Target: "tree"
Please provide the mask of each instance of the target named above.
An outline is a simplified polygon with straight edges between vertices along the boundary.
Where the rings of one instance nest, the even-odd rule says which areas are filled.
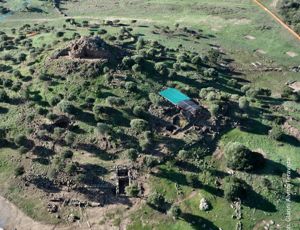
[[[174,218],[174,219],[178,219],[180,216],[182,212],[178,205],[175,204],[174,203],[168,211],[168,214]]]
[[[125,189],[126,195],[129,196],[133,197],[137,197],[140,191],[138,185],[136,184],[130,184],[132,185],[128,185]]]
[[[226,199],[229,201],[234,201],[240,199],[244,199],[246,196],[247,190],[249,190],[249,189],[244,182],[237,178],[232,176],[228,177],[226,177],[223,184],[224,194],[225,199]]]
[[[252,170],[256,167],[260,166],[264,163],[264,159],[262,155],[258,153],[254,153],[250,151],[247,147],[237,142],[230,142],[225,146],[224,153],[227,167],[228,167],[234,170],[242,170],[247,171]]]

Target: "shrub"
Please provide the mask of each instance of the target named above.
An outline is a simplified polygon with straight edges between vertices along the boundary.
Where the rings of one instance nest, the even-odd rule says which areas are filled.
[[[135,161],[137,159],[138,155],[138,153],[136,149],[131,148],[126,151],[126,155],[128,158],[129,159],[132,161]]]
[[[245,93],[252,87],[249,85],[243,85],[241,88],[241,92]]]
[[[139,139],[139,145],[142,150],[143,151],[147,150],[151,145],[152,143],[150,139],[146,138],[143,138]]]
[[[151,103],[157,106],[158,106],[162,105],[163,101],[162,97],[161,97],[155,93],[150,93],[149,95],[149,99]]]
[[[132,70],[135,72],[141,72],[141,68],[139,64],[135,64],[132,66]]]
[[[59,104],[58,102],[58,106],[59,108],[62,112],[71,114],[75,113],[76,108],[75,107],[71,102],[64,100],[62,100]]]
[[[9,98],[5,90],[1,89],[0,90],[0,102],[7,102]]]
[[[125,87],[128,91],[133,92],[135,92],[137,90],[137,86],[136,83],[130,81],[125,83]]]
[[[178,155],[177,155],[179,159],[184,160],[190,159],[191,155],[188,151],[184,150],[180,150],[178,153]]]
[[[123,103],[125,103],[123,99],[117,97],[111,96],[110,96],[106,98],[106,103],[111,106],[121,106],[125,104]]]
[[[74,163],[71,163],[67,164],[65,168],[65,172],[70,175],[73,175],[77,170],[77,168],[75,164]]]
[[[133,197],[137,197],[140,191],[138,185],[136,184],[130,184],[132,185],[128,185],[125,189],[126,195],[129,196]]]
[[[226,177],[224,183],[223,182],[224,190],[224,197],[229,201],[234,201],[238,199],[243,199],[247,196],[246,195],[248,189],[246,185],[242,181],[235,177],[229,176],[231,177]]]
[[[201,184],[200,183],[198,176],[199,175],[193,174],[188,174],[186,177],[187,182],[191,187],[195,188],[199,188]]]
[[[178,205],[175,204],[174,203],[168,211],[168,214],[174,218],[174,219],[178,219],[180,216],[182,212]]]
[[[64,36],[64,32],[63,31],[59,31],[56,33],[56,37],[63,37]]]
[[[14,172],[15,176],[19,176],[24,174],[25,172],[25,170],[23,166],[17,166],[19,167],[15,168]]]
[[[209,108],[209,110],[211,114],[213,117],[217,117],[220,107],[218,104],[211,104]]]
[[[204,70],[204,73],[203,71],[204,76],[210,78],[214,78],[218,76],[218,73],[214,68],[211,68]]]
[[[167,66],[163,63],[162,62],[158,62],[157,64],[156,62],[154,67],[157,72],[162,75],[168,75],[168,70]]]
[[[71,145],[75,142],[76,138],[76,134],[72,133],[67,133],[64,140],[65,140],[65,141],[67,145]]]
[[[156,192],[151,194],[150,194],[148,198],[147,199],[147,204],[149,204],[149,205],[161,210],[162,209],[164,208],[165,202],[166,202],[164,197],[163,195]]]
[[[95,129],[96,133],[102,135],[104,135],[105,136],[110,134],[112,130],[111,130],[110,126],[105,123],[97,123],[97,127]]]
[[[249,102],[246,97],[240,97],[239,100],[239,108],[243,110],[245,110],[249,108]]]
[[[138,132],[145,131],[148,127],[148,122],[142,119],[132,119],[130,123],[131,128]]]
[[[70,150],[64,150],[62,153],[62,155],[63,159],[72,158],[73,156],[73,152]]]
[[[28,142],[28,140],[26,136],[21,134],[19,135],[17,135],[14,139],[14,143],[18,146],[26,146]]]
[[[133,114],[138,117],[144,117],[146,113],[145,113],[144,109],[145,110],[142,106],[135,106],[133,109]]]
[[[55,106],[56,105],[61,101],[61,97],[59,96],[54,96],[50,98],[49,103],[51,106]]]
[[[158,158],[156,158],[152,156],[147,156],[143,159],[143,163],[144,163],[146,167],[151,168],[155,166],[159,163],[157,159]]]
[[[282,137],[284,134],[284,132],[283,132],[281,127],[280,126],[276,126],[274,127],[270,130],[268,136],[269,134],[269,138],[274,140],[278,140],[278,141],[282,139]]]
[[[125,56],[122,60],[122,64],[126,67],[130,68],[131,67],[134,65],[134,61],[132,60],[133,59],[127,56]]]

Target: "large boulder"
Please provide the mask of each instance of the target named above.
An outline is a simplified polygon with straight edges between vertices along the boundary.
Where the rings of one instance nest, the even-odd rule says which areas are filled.
[[[93,37],[82,37],[79,39],[75,41],[71,42],[71,43],[68,47],[69,53],[68,51],[68,55],[72,58],[94,59],[109,59],[111,56],[111,48],[107,43],[97,36]]]

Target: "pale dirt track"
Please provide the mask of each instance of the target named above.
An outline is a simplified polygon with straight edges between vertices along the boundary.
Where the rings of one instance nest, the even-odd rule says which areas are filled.
[[[295,37],[299,40],[300,40],[300,35],[296,33],[293,29],[279,18],[276,14],[272,12],[258,0],[253,0],[257,5],[268,13],[280,24],[286,29]]]
[[[0,196],[0,229],[4,227],[4,230],[73,230],[75,226],[71,227],[62,227],[46,225],[33,220],[29,217],[27,216],[21,211],[13,204],[4,198]]]

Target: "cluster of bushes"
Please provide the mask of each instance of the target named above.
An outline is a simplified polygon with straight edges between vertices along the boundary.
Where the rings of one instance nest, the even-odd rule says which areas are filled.
[[[296,0],[282,0],[279,6],[279,11],[280,13],[283,17],[285,21],[293,27],[296,32],[300,33],[300,2]]]

